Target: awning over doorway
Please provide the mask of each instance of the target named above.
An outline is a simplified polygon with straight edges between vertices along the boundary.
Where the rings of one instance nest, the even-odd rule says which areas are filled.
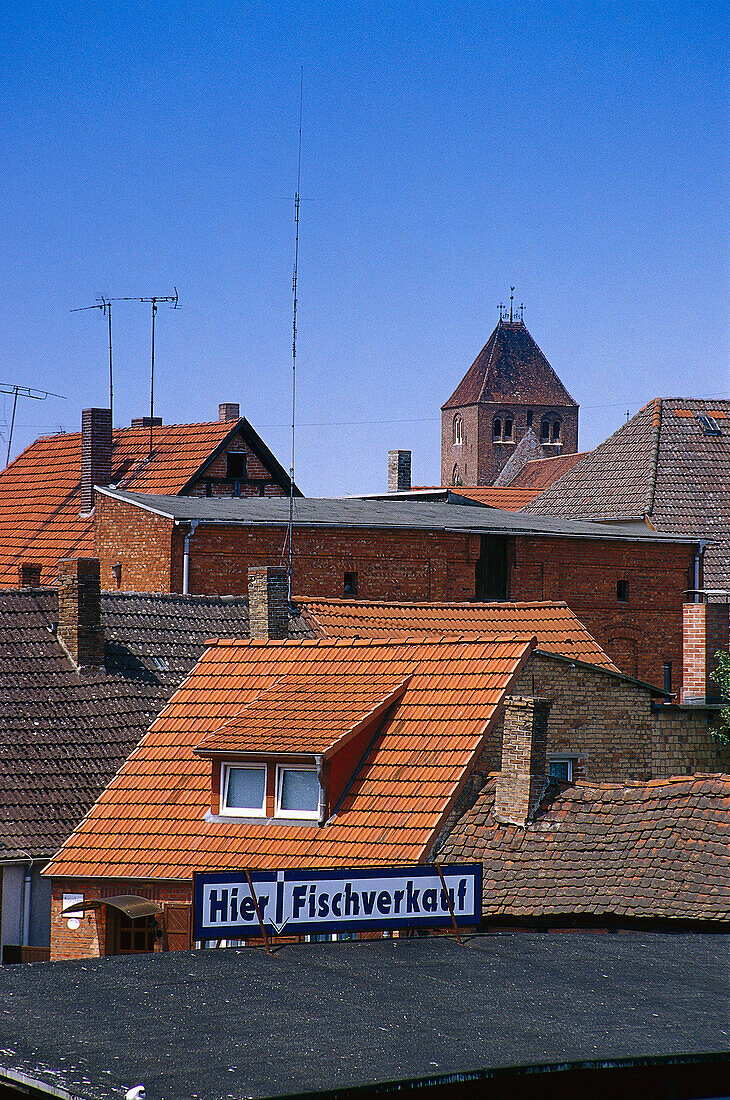
[[[66,917],[78,915],[88,910],[97,910],[105,906],[109,906],[122,912],[132,919],[163,913],[163,907],[155,902],[137,895],[119,895],[113,897],[89,899],[79,903],[72,904],[62,911],[61,916]]]

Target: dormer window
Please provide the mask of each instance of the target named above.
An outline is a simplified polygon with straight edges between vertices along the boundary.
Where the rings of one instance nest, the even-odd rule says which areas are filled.
[[[313,768],[298,768],[277,766],[276,800],[276,817],[318,819],[320,810],[320,787],[317,771]]]
[[[265,806],[267,779],[267,769],[265,765],[248,765],[244,766],[223,764],[221,779],[222,783],[221,790],[220,813],[224,815],[247,816],[265,816],[266,810]]]

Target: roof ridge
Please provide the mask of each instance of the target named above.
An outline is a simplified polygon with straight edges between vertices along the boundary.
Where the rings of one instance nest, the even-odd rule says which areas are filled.
[[[348,597],[325,597],[300,595],[294,597],[294,603],[321,603],[341,606],[364,607],[396,607],[453,608],[459,609],[476,608],[511,608],[556,607],[568,608],[567,602],[562,600],[508,601],[400,601],[378,600],[354,600]]]
[[[528,631],[520,632],[506,632],[502,635],[487,637],[476,636],[446,635],[440,637],[428,636],[419,636],[417,632],[407,638],[387,638],[335,637],[268,639],[234,638],[214,638],[206,640],[206,647],[276,647],[315,646],[323,648],[328,647],[398,647],[418,645],[434,646],[445,644],[482,644],[496,645],[508,643],[536,643],[536,636]]]

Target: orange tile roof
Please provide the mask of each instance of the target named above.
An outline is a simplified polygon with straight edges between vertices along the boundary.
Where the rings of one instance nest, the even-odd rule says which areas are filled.
[[[507,487],[511,489],[524,488],[543,490],[570,470],[590,452],[582,452],[574,454],[565,454],[547,458],[528,461]]]
[[[539,487],[525,488],[499,487],[460,487],[451,488],[450,492],[453,496],[466,498],[485,505],[511,511],[518,511],[542,491]]]
[[[349,637],[403,639],[419,636],[496,638],[515,634],[535,635],[539,649],[615,671],[617,667],[567,605],[557,601],[511,603],[454,603],[361,601],[303,596],[296,598],[308,623],[322,637],[345,638]]]
[[[305,676],[287,675],[265,690],[236,716],[226,721],[206,738],[198,750],[202,753],[292,753],[321,754],[326,758],[377,717],[404,691],[410,677],[399,672],[370,673],[357,670],[344,670],[333,675]]]
[[[18,567],[22,561],[42,566],[42,582],[48,583],[55,578],[56,564],[61,557],[93,554],[93,518],[80,515],[81,432],[42,437],[23,451],[0,475],[0,587],[18,586]],[[153,459],[149,460],[150,428],[126,428],[113,431],[112,482],[121,488],[147,493],[178,494],[210,455],[237,426],[237,422],[218,422],[155,427],[153,435]]]
[[[427,640],[408,642],[345,641],[219,642],[210,647],[90,812],[45,870],[51,876],[189,879],[193,871],[228,867],[339,866],[423,861],[458,796],[508,691],[534,646],[534,638],[495,641]],[[388,714],[335,814],[323,827],[210,818],[211,762],[194,754],[195,745],[285,676],[352,676],[411,676],[400,700]]]

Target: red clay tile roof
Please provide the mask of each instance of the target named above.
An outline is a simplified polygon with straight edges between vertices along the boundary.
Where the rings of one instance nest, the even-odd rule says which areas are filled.
[[[575,406],[575,402],[562,384],[523,322],[507,322],[500,320],[486,344],[452,395],[442,407],[443,409],[475,404],[479,402],[503,402],[544,405]]]
[[[93,518],[80,515],[81,432],[42,437],[23,451],[0,475],[0,586],[13,587],[19,583],[18,566],[23,561],[41,565],[43,582],[54,580],[56,563],[61,557],[93,555]],[[239,422],[220,422],[156,427],[153,434],[154,458],[149,462],[150,428],[116,429],[113,434],[112,483],[126,489],[150,493],[178,494]]]
[[[524,508],[524,513],[590,520],[642,518],[646,515],[657,532],[711,539],[705,555],[705,587],[730,589],[730,401],[683,399],[653,400],[609,438]],[[710,415],[717,421],[719,434],[706,434],[699,417]]]
[[[548,458],[534,460],[527,462],[507,486],[510,490],[525,489],[535,490],[541,492],[578,463],[590,452],[582,452],[574,454],[565,454]]]
[[[462,788],[507,691],[529,656],[535,639],[503,641],[448,641],[390,642],[344,641],[243,643],[223,642],[211,646],[85,819],[46,869],[53,876],[189,879],[193,871],[227,867],[338,866],[423,861]],[[211,763],[192,751],[207,735],[285,676],[353,674],[412,676],[399,703],[388,712],[336,814],[322,827],[210,818]]]
[[[567,605],[557,601],[510,603],[462,603],[361,601],[303,596],[296,598],[307,624],[324,637],[398,638],[458,636],[464,638],[496,638],[514,635],[535,635],[539,649],[618,672],[615,665]]]
[[[716,774],[673,777],[666,779],[620,784],[577,782],[574,787],[551,787],[534,822],[525,828],[497,823],[492,814],[495,780],[489,781],[470,810],[462,816],[437,853],[440,861],[475,860],[484,864],[483,909],[484,917],[554,917],[583,914],[600,917],[730,920],[730,850],[727,843],[730,818],[730,775]]]
[[[460,487],[450,490],[451,498],[463,497],[481,504],[510,511],[519,511],[535,497],[540,492],[540,488],[519,488],[513,489],[511,485],[507,487]]]
[[[286,676],[265,690],[236,716],[227,720],[203,742],[198,751],[205,754],[236,753],[320,754],[327,758],[381,714],[400,696],[407,685],[410,675],[389,672],[375,673],[354,670],[339,672],[333,676]]]

